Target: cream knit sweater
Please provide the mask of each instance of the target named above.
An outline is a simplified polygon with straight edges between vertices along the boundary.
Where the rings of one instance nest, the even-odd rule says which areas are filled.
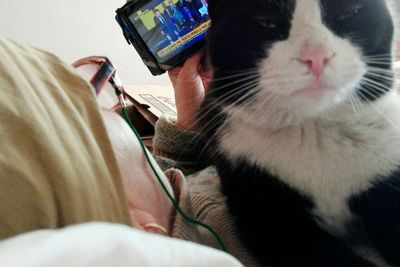
[[[193,173],[184,175],[180,169],[189,169],[193,167],[192,162],[197,156],[202,147],[196,139],[196,133],[182,130],[177,128],[174,123],[174,118],[164,116],[156,123],[156,133],[153,144],[155,157],[169,179],[174,190],[175,196],[183,210],[192,217],[211,226],[218,234],[222,239],[229,253],[236,257],[247,267],[259,266],[254,259],[242,244],[234,226],[233,219],[229,214],[228,210],[225,203],[225,198],[220,191],[220,181],[215,168],[211,166],[200,171]],[[180,215],[176,214],[174,218],[172,233],[172,237],[188,240],[209,246],[219,248],[218,244],[214,237],[206,230],[188,223],[182,219]],[[185,159],[185,161],[177,160],[178,159]]]

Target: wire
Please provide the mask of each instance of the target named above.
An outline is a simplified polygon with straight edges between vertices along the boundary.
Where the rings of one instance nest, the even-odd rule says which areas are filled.
[[[223,251],[228,252],[222,240],[219,236],[214,229],[213,229],[208,225],[202,222],[196,220],[187,215],[181,208],[177,202],[168,190],[155,168],[150,159],[149,152],[146,148],[141,139],[140,135],[136,129],[131,121],[124,105],[123,104],[121,109],[125,120],[128,124],[134,133],[139,142],[146,159],[150,166],[159,183],[176,210],[182,217],[183,219],[191,224],[197,225],[209,231],[214,237]],[[117,96],[120,97],[122,93],[118,90],[115,90]]]

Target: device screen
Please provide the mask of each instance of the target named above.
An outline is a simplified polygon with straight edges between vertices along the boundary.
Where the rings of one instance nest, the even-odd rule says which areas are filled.
[[[206,0],[153,0],[143,6],[128,17],[152,53],[160,63],[164,63],[184,50],[205,39],[205,34],[210,25],[210,21],[208,13],[208,5]]]

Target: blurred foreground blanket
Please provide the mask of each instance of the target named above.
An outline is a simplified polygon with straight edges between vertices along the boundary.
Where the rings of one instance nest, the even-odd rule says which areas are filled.
[[[102,267],[168,267],[242,267],[240,263],[230,255],[220,251],[193,243],[152,234],[145,233],[126,226],[106,223],[89,223],[58,230],[40,230],[25,234],[0,242],[0,266],[7,267],[87,267],[91,266]]]

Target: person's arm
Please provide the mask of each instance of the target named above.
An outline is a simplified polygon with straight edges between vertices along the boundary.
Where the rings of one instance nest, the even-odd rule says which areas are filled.
[[[153,152],[155,156],[159,156],[173,160],[173,163],[166,160],[159,162],[164,168],[171,167],[178,167],[195,168],[195,162],[199,161],[199,155],[204,147],[197,133],[198,128],[196,123],[199,109],[211,78],[210,73],[206,73],[201,66],[202,52],[187,60],[183,66],[169,71],[169,76],[175,91],[175,98],[177,109],[177,117],[162,116],[157,123],[153,145],[154,150]],[[179,165],[174,165],[176,161]]]

